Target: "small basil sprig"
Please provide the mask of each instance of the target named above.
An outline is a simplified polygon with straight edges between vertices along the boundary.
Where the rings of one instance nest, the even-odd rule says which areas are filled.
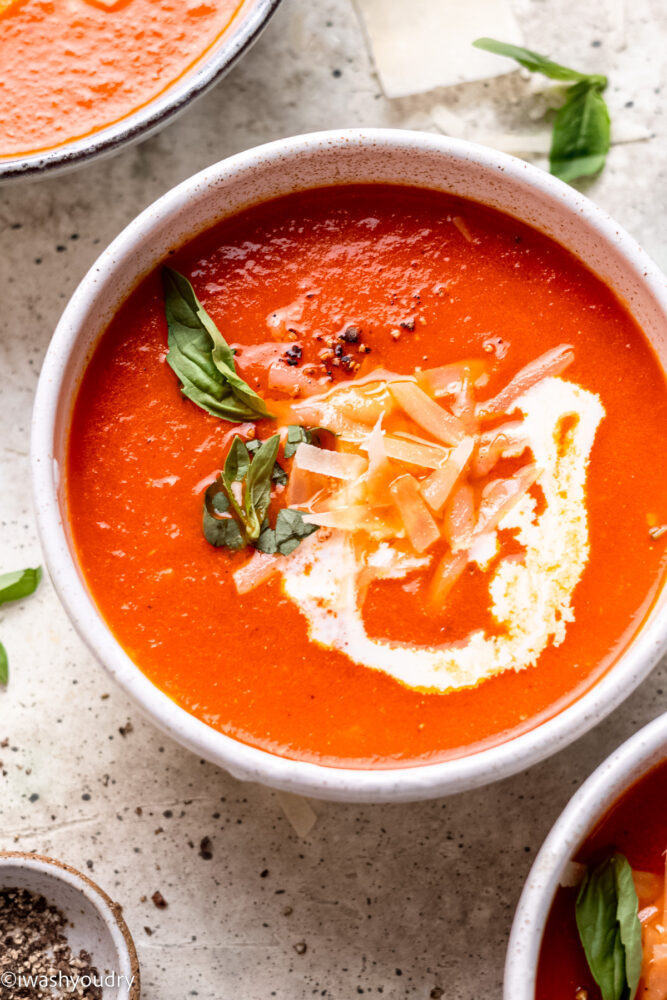
[[[36,567],[8,573],[0,574],[0,604],[18,600],[32,594],[36,589],[42,577],[42,567]],[[8,657],[4,645],[0,642],[0,686],[4,686],[8,683],[9,673]]]
[[[305,522],[302,511],[289,508],[282,508],[277,515],[275,529],[271,529],[267,520],[264,524],[255,548],[263,552],[271,554],[276,553],[283,555],[288,555],[297,548],[303,539],[316,531],[319,526]]]
[[[631,867],[623,854],[615,853],[596,867],[588,870],[581,885],[576,904],[576,920],[580,938],[591,973],[600,988],[603,1000],[634,1000],[641,973],[642,959],[641,926],[638,916],[638,900],[633,881]]]
[[[0,574],[0,604],[17,600],[30,595],[35,591],[42,577],[42,567],[36,567],[8,573]]]
[[[259,419],[271,416],[263,400],[236,372],[233,352],[214,323],[197,298],[190,282],[183,276],[169,267],[164,267],[162,274],[168,330],[168,348],[167,361],[180,380],[182,393],[212,415],[234,422]]]
[[[558,64],[531,50],[487,38],[480,38],[473,43],[475,47],[497,54],[514,58],[518,63],[532,72],[538,72],[552,79],[573,84],[566,91],[565,102],[554,118],[550,155],[550,172],[566,182],[598,173],[604,166],[610,143],[610,121],[608,109],[602,94],[608,83],[606,76],[591,74],[585,74]]]
[[[255,440],[245,443],[238,435],[234,438],[220,476],[205,492],[202,529],[209,544],[238,550],[252,544],[262,552],[287,555],[295,549],[303,539],[317,530],[317,526],[305,523],[302,512],[290,509],[281,509],[277,515],[275,528],[271,528],[266,516],[270,500],[272,483],[283,485],[287,483],[287,475],[276,459],[280,438],[277,434],[262,442]]]
[[[243,440],[238,435],[234,438],[219,479],[207,489],[205,496],[203,529],[206,538],[211,544],[227,546],[236,549],[257,541],[269,506],[273,471],[281,438],[277,433],[262,443],[252,458]],[[222,514],[223,518],[216,518],[215,514]]]
[[[288,475],[277,460],[274,464],[271,480],[278,485],[286,485],[288,481]],[[246,448],[251,455],[253,456],[263,443],[257,439],[252,439],[245,442]],[[289,457],[286,449],[285,451],[286,457]]]
[[[284,452],[286,458],[292,457],[295,453],[300,443],[307,443],[320,447],[320,433],[327,430],[322,427],[309,428],[299,425],[288,425],[287,430],[287,434]]]

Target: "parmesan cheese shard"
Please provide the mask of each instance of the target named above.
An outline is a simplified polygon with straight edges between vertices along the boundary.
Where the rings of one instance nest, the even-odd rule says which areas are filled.
[[[448,451],[435,443],[421,439],[388,435],[384,436],[384,450],[387,458],[428,469],[438,469],[444,464],[448,457]],[[368,443],[362,446],[364,450],[368,447]]]
[[[446,553],[437,565],[427,591],[427,605],[432,615],[442,614],[451,591],[465,570],[469,562],[469,552],[461,552],[456,554]]]
[[[452,446],[460,443],[464,436],[464,428],[460,420],[452,414],[447,413],[445,409],[433,400],[421,389],[415,383],[405,382],[389,383],[390,392],[398,404],[411,419],[439,441]]]
[[[297,468],[320,475],[342,480],[356,480],[365,470],[368,463],[360,456],[349,453],[322,449],[304,442],[298,445],[295,455],[294,464]]]
[[[444,465],[438,468],[420,484],[422,495],[431,509],[436,514],[440,513],[466,467],[472,454],[474,446],[474,439],[467,437],[452,451]]]
[[[285,815],[298,837],[303,838],[307,837],[317,821],[317,816],[308,800],[297,795],[279,790],[276,795]]]
[[[508,0],[355,0],[365,28],[370,49],[382,88],[387,97],[399,98],[469,81],[491,78],[513,70],[488,52],[472,48],[472,43],[481,33],[515,44],[522,44],[521,34]]]
[[[249,592],[262,584],[280,570],[283,557],[274,555],[269,555],[256,550],[252,556],[244,565],[234,572],[233,576],[236,589],[238,594],[242,595]]]
[[[438,397],[458,394],[466,383],[482,386],[488,381],[488,367],[487,362],[477,359],[441,366],[437,368],[423,370],[417,374],[417,381],[421,388],[431,396]]]
[[[398,509],[405,528],[406,533],[415,551],[420,554],[424,552],[439,540],[440,533],[436,523],[421,495],[418,482],[412,475],[406,474],[396,478],[388,489]]]
[[[533,131],[519,132],[504,132],[482,129],[468,121],[444,105],[439,104],[431,109],[430,114],[433,123],[440,132],[451,137],[465,139],[513,155],[526,159],[533,159],[537,156],[546,156],[550,152],[553,128],[538,124]],[[612,145],[628,144],[650,139],[653,134],[647,127],[636,121],[623,120],[612,123],[610,140]]]
[[[547,378],[560,375],[574,360],[574,351],[570,344],[562,344],[550,350],[522,368],[496,396],[479,404],[477,408],[479,415],[484,416],[500,415],[509,411],[519,397],[539,382]]]

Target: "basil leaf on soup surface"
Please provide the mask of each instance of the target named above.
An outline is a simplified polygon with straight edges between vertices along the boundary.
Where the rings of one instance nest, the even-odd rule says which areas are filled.
[[[224,469],[224,479],[229,483],[242,481],[247,474],[250,466],[250,455],[244,441],[237,434],[234,438],[225,462]]]
[[[267,516],[271,495],[272,484],[287,482],[287,476],[276,460],[281,437],[277,434],[263,441],[244,442],[237,434],[226,457],[223,473],[207,488],[204,499],[203,530],[206,540],[214,546],[240,549],[251,543],[262,553],[287,555],[295,549],[303,539],[317,530],[317,525],[306,524],[300,511],[282,508],[277,515],[275,528],[271,528]]]
[[[320,432],[327,430],[321,427],[307,428],[300,425],[289,425],[287,429],[287,436],[284,451],[285,458],[289,458],[294,455],[300,443],[304,442],[320,448]]]
[[[603,75],[587,74],[562,66],[531,50],[487,38],[481,38],[472,43],[475,47],[514,59],[522,66],[533,72],[538,72],[552,79],[573,84],[565,91],[565,102],[558,112],[554,120],[550,153],[550,172],[564,181],[569,182],[581,177],[597,174],[604,166],[610,145],[610,122],[608,109],[602,94],[609,80]]]
[[[286,485],[288,481],[288,477],[287,474],[281,465],[276,461],[273,468],[272,477],[271,476],[273,482],[280,485]],[[262,442],[257,439],[253,439],[246,442],[246,447],[249,453],[252,455],[261,447]]]
[[[268,519],[265,519],[261,528],[260,534],[255,544],[256,549],[267,554],[277,554],[276,531],[270,527]]]
[[[278,552],[283,555],[287,555],[296,549],[302,540],[317,530],[318,526],[304,521],[302,512],[294,509],[284,508],[278,512],[275,531],[276,544]]]
[[[0,641],[0,686],[6,686],[9,678],[8,659],[4,645]]]
[[[226,547],[236,550],[246,546],[247,540],[243,531],[237,520],[229,512],[230,505],[221,480],[219,479],[208,487],[205,494],[203,512],[203,532],[206,539],[210,544],[219,547]]]
[[[244,441],[237,435],[234,439],[227,455],[221,476],[206,490],[204,501],[203,524],[204,535],[211,544],[236,549],[257,541],[263,528],[271,497],[271,485],[286,475],[283,470],[279,468],[279,477],[275,476],[276,459],[281,437],[277,434],[253,447],[252,456]]]
[[[590,970],[601,991],[603,1000],[634,1000],[640,976],[642,960],[641,927],[638,917],[638,901],[633,881],[631,868],[626,858],[620,853],[615,853],[596,867],[587,871],[576,901],[576,920],[580,938]]]
[[[249,540],[255,541],[259,538],[261,527],[268,509],[270,501],[272,476],[280,442],[280,436],[276,434],[262,443],[252,459],[245,483],[244,505],[247,522],[246,528]]]
[[[164,267],[162,274],[168,330],[168,348],[167,361],[180,380],[183,394],[212,415],[234,422],[241,422],[270,416],[263,400],[236,372],[233,352],[199,301],[190,282],[182,275],[168,267]]]
[[[317,531],[319,526],[305,522],[302,511],[289,508],[280,509],[277,515],[275,529],[271,529],[267,520],[263,523],[260,535],[256,543],[256,548],[264,553],[288,555],[296,549],[304,538]]]
[[[206,539],[211,545],[218,547],[225,547],[238,551],[247,545],[247,541],[237,521],[231,516],[221,518],[213,517],[205,506],[203,514],[203,532]]]
[[[607,106],[598,85],[585,81],[569,89],[566,102],[558,112],[554,121],[550,157],[550,172],[566,182],[576,178],[598,173],[604,165],[610,145],[610,120]]]
[[[0,604],[17,600],[30,595],[35,591],[42,577],[42,567],[36,567],[8,573],[0,574]]]

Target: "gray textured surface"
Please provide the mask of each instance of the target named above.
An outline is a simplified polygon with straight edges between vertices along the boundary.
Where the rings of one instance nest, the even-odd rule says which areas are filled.
[[[296,838],[272,791],[242,785],[162,738],[126,701],[80,644],[46,581],[35,599],[3,609],[0,630],[12,658],[12,683],[0,697],[0,761],[0,846],[51,853],[91,873],[122,904],[139,949],[146,1000],[177,1000],[188,997],[295,1000],[317,995],[346,1000],[359,994],[427,998],[437,986],[448,1000],[499,999],[507,934],[522,881],[547,830],[574,789],[609,751],[664,708],[664,664],[624,706],[573,747],[531,771],[486,789],[426,804],[366,807],[314,804],[319,820],[306,840]],[[379,94],[349,0],[287,0],[255,49],[218,88],[162,134],[114,158],[58,179],[0,189],[0,277],[4,294],[0,338],[0,545],[3,569],[40,561],[31,509],[27,452],[31,401],[48,338],[70,293],[101,248],[141,209],[180,180],[219,158],[276,136],[345,125],[429,126],[428,108],[438,101],[472,121],[483,120],[504,129],[521,123],[525,85],[518,76],[390,103]],[[665,161],[667,148],[662,115],[667,18],[661,0],[634,0],[619,31],[619,4],[595,0],[583,8],[571,0],[517,0],[527,42],[572,63],[612,74],[609,101],[615,113],[655,130],[651,141],[614,148],[604,175],[588,191],[640,240],[664,267],[667,262]],[[212,860],[201,858],[198,845],[204,836],[212,838]],[[158,888],[170,905],[158,911],[149,899]]]

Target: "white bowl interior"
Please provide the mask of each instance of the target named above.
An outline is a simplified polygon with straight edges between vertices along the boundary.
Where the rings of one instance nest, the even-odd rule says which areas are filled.
[[[514,919],[506,959],[504,985],[504,1000],[535,1000],[536,977],[544,930],[556,892],[565,868],[606,813],[634,783],[667,757],[667,714],[659,717],[630,738],[597,768],[572,798],[550,832],[534,862],[523,890]]]
[[[103,986],[103,998],[118,1000],[138,1000],[138,979],[128,947],[109,902],[92,883],[73,870],[41,858],[0,857],[0,891],[14,888],[27,890],[44,896],[48,903],[55,905],[67,919],[68,925],[65,932],[73,954],[77,957],[81,948],[91,956],[91,963],[102,977],[115,973],[119,986]],[[135,990],[130,990],[133,976],[136,983]]]
[[[221,764],[238,777],[261,780],[285,789],[328,798],[353,799],[414,799],[472,787],[514,772],[568,744],[618,704],[650,670],[664,649],[667,636],[667,596],[664,589],[638,639],[592,690],[551,720],[505,744],[457,760],[419,767],[371,771],[328,768],[279,758],[229,739],[194,719],[154,688],[129,660],[98,617],[76,564],[65,511],[61,470],[64,466],[71,407],[84,367],[106,325],[139,281],[168,254],[208,227],[250,205],[297,190],[346,183],[397,183],[426,187],[470,198],[508,213],[549,235],[587,263],[624,301],[643,328],[667,371],[667,297],[664,277],[636,245],[616,224],[577,192],[524,162],[472,144],[419,133],[388,130],[355,130],[282,140],[239,155],[205,170],[170,192],[139,216],[100,257],[74,295],[56,331],[44,365],[34,413],[33,466],[38,523],[50,573],[73,622],[98,657],[162,728],[203,756]]]

